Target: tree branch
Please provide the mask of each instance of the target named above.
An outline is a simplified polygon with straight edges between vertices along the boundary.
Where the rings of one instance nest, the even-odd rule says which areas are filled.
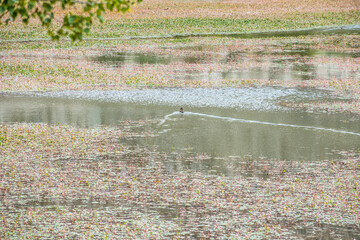
[[[84,4],[82,5],[90,4],[94,3],[95,4],[105,3],[106,2],[98,1],[93,2],[95,1],[86,1],[72,0],[71,3]],[[51,0],[37,0],[37,2],[51,2]],[[57,0],[56,2],[61,2],[61,0]]]

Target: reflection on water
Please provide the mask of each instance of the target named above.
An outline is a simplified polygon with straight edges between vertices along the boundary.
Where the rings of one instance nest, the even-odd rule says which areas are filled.
[[[183,57],[163,56],[157,55],[153,53],[135,53],[113,52],[108,55],[98,56],[90,58],[91,60],[105,64],[111,66],[115,66],[120,67],[126,64],[141,64],[139,65],[146,64],[170,64],[175,62],[196,63],[200,63],[205,59],[198,57]]]
[[[335,63],[330,62],[322,64],[300,63],[290,63],[286,61],[280,64],[272,63],[265,69],[262,67],[253,67],[241,69],[237,69],[237,68],[225,71],[217,72],[197,72],[193,71],[180,73],[176,77],[176,79],[183,80],[204,80],[213,81],[221,79],[226,80],[254,80],[252,79],[267,80],[292,81],[327,79],[336,79],[338,80],[352,78],[356,78],[358,74],[354,71],[349,69],[343,69]]]
[[[224,157],[235,156],[242,157],[247,155],[285,160],[315,160],[335,157],[334,151],[338,151],[358,149],[360,141],[360,121],[348,121],[349,116],[341,114],[311,114],[303,112],[272,108],[271,111],[259,108],[255,109],[249,108],[246,104],[241,107],[215,107],[190,105],[185,108],[185,114],[179,114],[167,115],[180,107],[176,101],[164,104],[158,103],[149,104],[132,102],[134,100],[121,91],[117,95],[123,94],[129,97],[110,101],[109,96],[116,96],[115,91],[101,101],[87,97],[81,98],[75,94],[72,99],[70,94],[54,93],[53,97],[48,96],[24,95],[4,95],[0,97],[1,103],[0,116],[2,122],[43,122],[53,124],[69,124],[84,127],[100,125],[116,125],[122,120],[156,119],[156,123],[149,127],[155,136],[143,138],[128,139],[127,143],[132,145],[155,146],[160,150],[175,156],[184,152],[206,153],[212,157],[209,168],[220,167],[222,172],[228,171],[228,163],[224,161]],[[170,94],[176,95],[185,90],[171,91],[167,93],[164,89],[164,97],[171,99]],[[193,90],[195,98],[207,97],[205,92],[202,96],[198,90]],[[293,95],[285,90],[283,95],[277,95],[284,100]],[[238,101],[250,101],[246,98],[239,98]],[[94,92],[94,96],[99,97],[100,92]],[[267,103],[275,105],[277,101],[270,101]],[[191,90],[186,90],[188,95],[190,96]],[[84,96],[92,95],[87,91]]]
[[[90,58],[90,60],[112,67],[127,67],[128,65],[143,64],[152,64],[169,65],[174,63],[197,64],[210,64],[214,63],[227,64],[243,64],[242,66],[222,71],[205,71],[191,70],[177,71],[174,78],[184,80],[245,80],[252,79],[269,80],[292,81],[308,80],[327,79],[340,79],[355,78],[359,76],[356,71],[350,68],[344,68],[338,60],[346,58],[360,58],[360,52],[349,53],[318,50],[300,47],[293,49],[281,49],[281,51],[263,52],[249,52],[233,51],[221,56],[184,56],[158,55],[151,53],[139,53],[109,52],[104,55]],[[313,59],[327,57],[327,61],[317,61]]]
[[[249,121],[229,121],[219,118],[211,118],[194,115],[185,115],[174,117],[165,123],[163,128],[170,130],[160,134],[160,137],[154,139],[154,143],[163,151],[168,150],[173,146],[184,149],[188,148],[192,148],[199,153],[204,152],[214,156],[239,156],[250,155],[258,157],[262,156],[285,160],[306,160],[325,159],[329,157],[333,150],[349,149],[359,147],[360,133],[358,135],[327,131],[323,129],[318,129],[300,128],[289,125],[274,125],[262,124],[263,122],[256,123]],[[311,117],[299,114],[279,113],[274,122],[285,121],[294,123],[297,125],[303,124],[308,125],[312,124]],[[293,119],[298,116],[302,119]]]

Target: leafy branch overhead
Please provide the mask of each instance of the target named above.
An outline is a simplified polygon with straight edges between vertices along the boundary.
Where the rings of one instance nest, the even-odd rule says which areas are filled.
[[[103,16],[106,10],[112,11],[125,12],[129,11],[131,6],[141,2],[142,0],[90,0],[25,0],[0,0],[0,23],[14,21],[19,17],[23,23],[28,24],[31,18],[38,18],[43,26],[47,27],[48,33],[52,38],[54,40],[58,40],[63,36],[69,36],[73,41],[78,40],[82,40],[83,33],[87,33],[90,31],[90,27],[97,18],[101,22],[105,21]],[[55,12],[61,17],[62,24],[56,30],[54,26]],[[72,13],[73,10],[77,13]]]

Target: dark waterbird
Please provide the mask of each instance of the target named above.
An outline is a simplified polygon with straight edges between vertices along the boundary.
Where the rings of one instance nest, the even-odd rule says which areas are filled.
[[[184,113],[184,111],[182,107],[180,109],[180,113]]]

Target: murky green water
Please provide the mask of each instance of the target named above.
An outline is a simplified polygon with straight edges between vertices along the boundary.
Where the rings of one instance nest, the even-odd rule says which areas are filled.
[[[360,148],[360,120],[354,116],[341,114],[309,113],[287,109],[279,106],[278,102],[301,97],[302,101],[320,99],[326,99],[331,97],[330,92],[298,89],[264,88],[230,89],[177,89],[122,91],[94,91],[42,93],[32,93],[19,95],[13,94],[2,94],[0,98],[1,103],[0,118],[2,122],[42,122],[50,124],[67,124],[83,127],[91,127],[101,125],[115,125],[124,120],[154,120],[146,129],[155,136],[126,139],[127,144],[154,147],[161,151],[169,153],[174,159],[178,154],[195,153],[204,153],[212,158],[208,161],[208,166],[194,166],[194,168],[203,168],[229,174],[231,170],[227,167],[229,159],[237,159],[249,156],[256,158],[262,157],[283,160],[308,161],[335,158],[337,151],[350,151]],[[181,105],[186,109],[184,114],[177,113]],[[211,99],[214,95],[218,96],[215,101]]]

